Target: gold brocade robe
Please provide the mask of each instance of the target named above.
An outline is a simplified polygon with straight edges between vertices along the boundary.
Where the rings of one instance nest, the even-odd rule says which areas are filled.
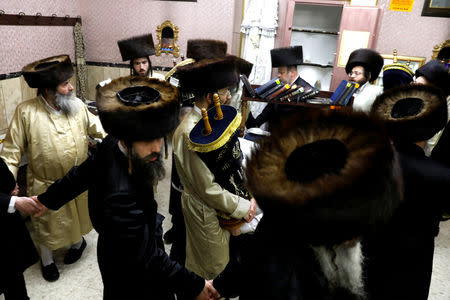
[[[106,135],[98,118],[88,111],[87,107],[80,99],[75,98],[81,108],[72,117],[65,114],[56,114],[40,95],[35,98],[24,102],[18,105],[11,123],[0,155],[16,178],[22,155],[26,153],[27,161],[27,196],[38,195],[44,192],[53,182],[62,177],[75,165],[79,165],[88,157],[88,136],[99,138],[104,138]],[[30,217],[33,230],[33,237],[36,243],[43,245],[52,250],[71,245],[81,240],[82,236],[91,231],[92,225],[89,217],[87,197],[87,192],[85,192],[56,211],[49,210],[39,218]]]
[[[173,151],[176,168],[183,186],[182,201],[182,207],[186,228],[186,258],[185,267],[206,279],[213,279],[223,271],[229,260],[229,245],[230,233],[220,227],[216,211],[221,211],[237,219],[241,219],[248,213],[250,206],[250,201],[240,197],[222,188],[215,180],[214,175],[200,157],[192,150],[188,149],[189,134],[192,129],[201,118],[200,110],[196,106],[179,125],[174,134],[173,141]]]

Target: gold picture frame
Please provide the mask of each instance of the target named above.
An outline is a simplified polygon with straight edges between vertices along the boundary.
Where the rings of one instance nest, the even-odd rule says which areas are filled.
[[[415,74],[415,71],[423,65],[425,64],[426,58],[424,57],[407,56],[403,56],[397,55],[397,63],[408,64],[409,61],[409,67]],[[394,55],[392,54],[379,54],[383,57],[384,61],[383,67],[385,65],[392,64],[394,60]],[[377,85],[382,86],[383,69],[381,69],[381,71],[375,83]]]
[[[179,58],[179,46],[177,45],[178,37],[178,27],[173,24],[170,20],[166,20],[160,25],[156,28],[158,42],[155,48],[155,56],[159,56],[163,53],[172,54],[175,58]]]
[[[446,48],[450,48],[450,39],[448,40],[447,40],[438,45],[436,45],[433,47],[431,59],[437,59],[439,53],[442,49]]]

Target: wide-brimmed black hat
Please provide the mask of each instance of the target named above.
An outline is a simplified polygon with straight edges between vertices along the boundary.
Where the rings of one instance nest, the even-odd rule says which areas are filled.
[[[108,84],[98,89],[96,98],[99,116],[103,126],[106,132],[117,138],[131,141],[148,140],[163,137],[173,130],[178,125],[178,89],[166,82],[153,78],[149,78],[138,76],[128,76],[115,79]]]
[[[177,75],[179,79],[179,83],[183,91],[195,93],[203,93],[214,92],[223,88],[236,85],[239,81],[239,75],[249,73],[252,67],[252,64],[243,59],[232,55],[227,55],[227,56],[214,59],[203,59],[194,63],[177,68]]]
[[[290,116],[271,128],[271,135],[263,140],[253,152],[247,162],[247,186],[265,214],[264,218],[283,224],[285,230],[291,231],[289,236],[296,236],[314,245],[335,245],[358,237],[387,222],[402,197],[399,167],[389,138],[382,123],[371,119],[363,113],[359,112],[324,110],[317,110]]]
[[[50,88],[55,87],[61,83],[69,79],[73,76],[74,72],[73,68],[72,63],[68,55],[58,55],[39,60],[29,64],[22,68],[22,72],[23,76],[28,85],[32,88]]]
[[[377,79],[384,64],[384,60],[381,55],[377,52],[371,49],[365,48],[361,48],[363,49],[358,49],[353,51],[350,55],[347,62],[345,69],[347,74],[350,73],[355,66],[363,66],[365,70],[370,72],[371,76],[370,81],[373,81]]]
[[[147,34],[145,35],[137,36],[126,39],[121,40],[117,41],[119,48],[123,61],[131,60],[137,58],[146,57],[156,54],[155,50],[152,34]]]
[[[444,64],[437,60],[432,60],[416,70],[415,75],[417,77],[424,76],[430,83],[435,85],[443,90],[446,95],[450,95],[450,80],[449,69]]]
[[[393,139],[408,142],[415,142],[428,140],[446,125],[447,121],[447,105],[445,96],[441,90],[432,86],[415,84],[400,87],[393,89],[387,91],[377,97],[372,106],[370,114],[380,118],[385,122]]]
[[[413,79],[414,73],[407,65],[399,63],[394,63],[383,66],[383,89],[386,90],[406,84],[412,83]]]
[[[302,46],[292,46],[294,47],[279,48],[275,48],[270,51],[271,55],[272,68],[280,67],[285,66],[299,65],[303,63],[303,55]]]

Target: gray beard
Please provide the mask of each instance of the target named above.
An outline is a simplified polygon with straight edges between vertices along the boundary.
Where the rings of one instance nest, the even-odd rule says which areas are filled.
[[[62,112],[70,116],[72,116],[79,111],[80,108],[78,103],[75,100],[75,96],[74,98],[73,92],[70,92],[66,95],[61,94],[57,92],[56,91],[56,96],[55,100],[56,104],[60,109]]]
[[[362,272],[363,255],[361,249],[361,245],[359,241],[353,245],[346,245],[342,244],[332,247],[331,249],[324,246],[316,247],[312,247],[319,262],[322,270],[328,281],[330,290],[332,291],[336,288],[344,288],[364,299],[366,298],[363,281]]]

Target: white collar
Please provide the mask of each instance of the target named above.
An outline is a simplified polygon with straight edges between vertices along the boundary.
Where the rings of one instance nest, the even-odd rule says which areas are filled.
[[[59,110],[54,109],[47,101],[42,95],[40,95],[47,108],[51,111],[50,112],[55,114],[58,115],[58,116],[63,114],[63,112]]]
[[[126,156],[128,155],[128,151],[127,148],[125,148],[121,143],[119,139],[118,144],[119,150]]]

